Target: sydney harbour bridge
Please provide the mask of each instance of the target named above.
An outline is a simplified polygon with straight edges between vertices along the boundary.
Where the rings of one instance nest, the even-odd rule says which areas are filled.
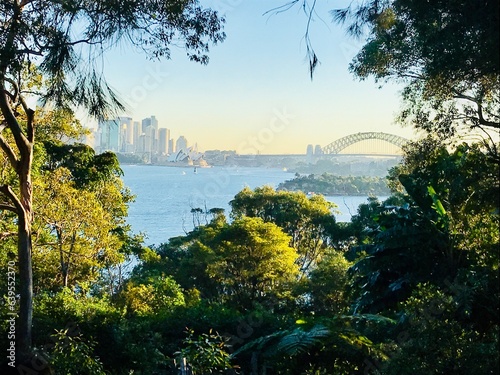
[[[307,152],[302,154],[260,154],[238,155],[233,158],[237,164],[253,166],[263,165],[272,166],[286,166],[298,162],[314,163],[318,159],[335,159],[339,157],[380,157],[392,159],[399,159],[402,155],[402,148],[409,140],[400,136],[381,132],[360,132],[343,137],[322,147],[318,145],[314,147],[310,144],[307,148]]]
[[[341,152],[356,144],[363,144],[363,148],[347,153],[349,154],[378,155],[382,154],[388,156],[395,156],[400,155],[400,151],[403,145],[408,142],[408,139],[396,135],[380,132],[361,132],[343,137],[321,148],[321,152],[315,154],[332,155],[336,155],[341,154]],[[394,147],[384,147],[384,145],[391,146],[389,145],[397,146],[396,153]]]

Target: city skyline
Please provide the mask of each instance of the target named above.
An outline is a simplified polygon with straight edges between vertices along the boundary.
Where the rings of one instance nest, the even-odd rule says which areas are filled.
[[[181,135],[176,139],[171,136],[171,129],[161,127],[155,115],[143,119],[139,122],[130,117],[119,116],[115,118],[98,122],[97,129],[93,130],[91,136],[86,138],[85,142],[94,148],[98,153],[108,151],[127,154],[135,154],[139,155],[148,154],[150,158],[154,155],[158,157],[175,155],[171,161],[181,156],[194,155],[200,156],[205,152],[231,152],[244,155],[263,155],[258,150],[259,142],[264,142],[272,134],[263,132],[260,136],[249,139],[248,148],[242,152],[228,149],[206,149],[199,147],[196,141],[189,147],[187,137]],[[344,154],[400,155],[401,145],[408,140],[400,136],[379,132],[359,132],[338,139],[325,146],[318,144],[307,144],[305,152],[285,153],[289,155],[322,155],[326,153],[337,153],[342,150]],[[269,155],[276,155],[276,153],[269,153]],[[273,126],[274,130],[279,129]]]
[[[342,137],[359,132],[384,132],[414,139],[413,130],[395,124],[394,119],[400,108],[400,85],[386,84],[379,90],[379,84],[372,81],[358,82],[348,71],[349,63],[362,46],[362,41],[347,37],[341,27],[332,23],[328,11],[343,5],[343,1],[327,1],[318,6],[318,15],[313,21],[309,35],[321,62],[311,81],[305,59],[306,51],[303,39],[307,18],[295,8],[281,14],[262,16],[266,11],[283,4],[279,1],[257,1],[252,2],[216,0],[206,1],[206,5],[223,11],[226,15],[227,41],[211,48],[209,65],[204,66],[188,61],[181,49],[171,49],[172,59],[167,61],[148,60],[132,51],[130,46],[120,44],[104,56],[104,74],[127,106],[126,117],[146,118],[153,112],[161,124],[175,133],[200,142],[203,149],[235,150],[241,154],[304,153],[308,143],[324,146]]]
[[[168,155],[180,150],[188,150],[188,140],[181,134],[175,142],[171,135],[171,129],[164,127],[160,127],[159,123],[154,114],[149,117],[145,118],[140,121],[136,121],[131,117],[121,116],[111,119],[99,121],[96,129],[93,130],[92,137],[88,143],[99,152],[110,151],[122,153],[134,153],[139,154],[146,153],[162,155]]]

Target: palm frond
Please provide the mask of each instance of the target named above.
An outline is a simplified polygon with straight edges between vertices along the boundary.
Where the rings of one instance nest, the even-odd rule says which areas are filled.
[[[322,325],[318,325],[307,331],[300,328],[297,328],[287,335],[283,337],[276,347],[277,351],[286,353],[287,354],[293,356],[297,354],[305,352],[316,344],[322,339],[330,335],[330,330]]]

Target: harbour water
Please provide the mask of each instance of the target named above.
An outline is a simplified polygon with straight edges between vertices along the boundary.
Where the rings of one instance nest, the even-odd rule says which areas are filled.
[[[146,236],[146,245],[165,243],[169,238],[182,235],[193,229],[191,208],[223,208],[228,215],[230,208],[229,203],[240,190],[247,186],[251,188],[266,185],[276,187],[279,183],[294,177],[293,173],[284,171],[280,169],[240,167],[236,168],[224,167],[201,168],[185,167],[173,167],[142,165],[126,165],[122,166],[124,173],[123,181],[136,197],[135,202],[130,205],[128,221],[134,233],[143,232]],[[336,204],[341,214],[336,214],[337,221],[349,221],[351,214],[355,214],[359,204],[366,202],[366,197],[358,196],[353,197],[349,196],[343,197],[336,196],[326,198]]]

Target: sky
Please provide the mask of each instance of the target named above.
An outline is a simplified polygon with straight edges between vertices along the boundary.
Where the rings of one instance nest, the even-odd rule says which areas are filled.
[[[244,154],[304,154],[308,144],[325,146],[339,138],[353,133],[374,131],[390,133],[414,139],[413,129],[401,127],[393,122],[401,105],[399,93],[403,87],[391,84],[381,86],[372,79],[361,82],[348,72],[349,63],[363,42],[347,36],[342,28],[332,22],[328,11],[345,4],[342,0],[318,1],[317,13],[311,25],[311,40],[320,61],[312,81],[309,74],[304,37],[307,19],[300,6],[296,6],[286,12],[275,15],[263,14],[275,7],[285,4],[287,0],[204,0],[203,4],[221,12],[226,18],[225,30],[227,37],[223,43],[211,48],[209,64],[205,66],[189,61],[183,49],[173,47],[171,60],[151,61],[142,53],[132,51],[127,45],[121,45],[106,54],[104,60],[104,72],[109,83],[129,105],[128,113],[122,114],[139,121],[152,115],[156,116],[160,127],[168,127],[174,140],[183,134],[190,144],[197,143],[200,150],[235,150]]]

